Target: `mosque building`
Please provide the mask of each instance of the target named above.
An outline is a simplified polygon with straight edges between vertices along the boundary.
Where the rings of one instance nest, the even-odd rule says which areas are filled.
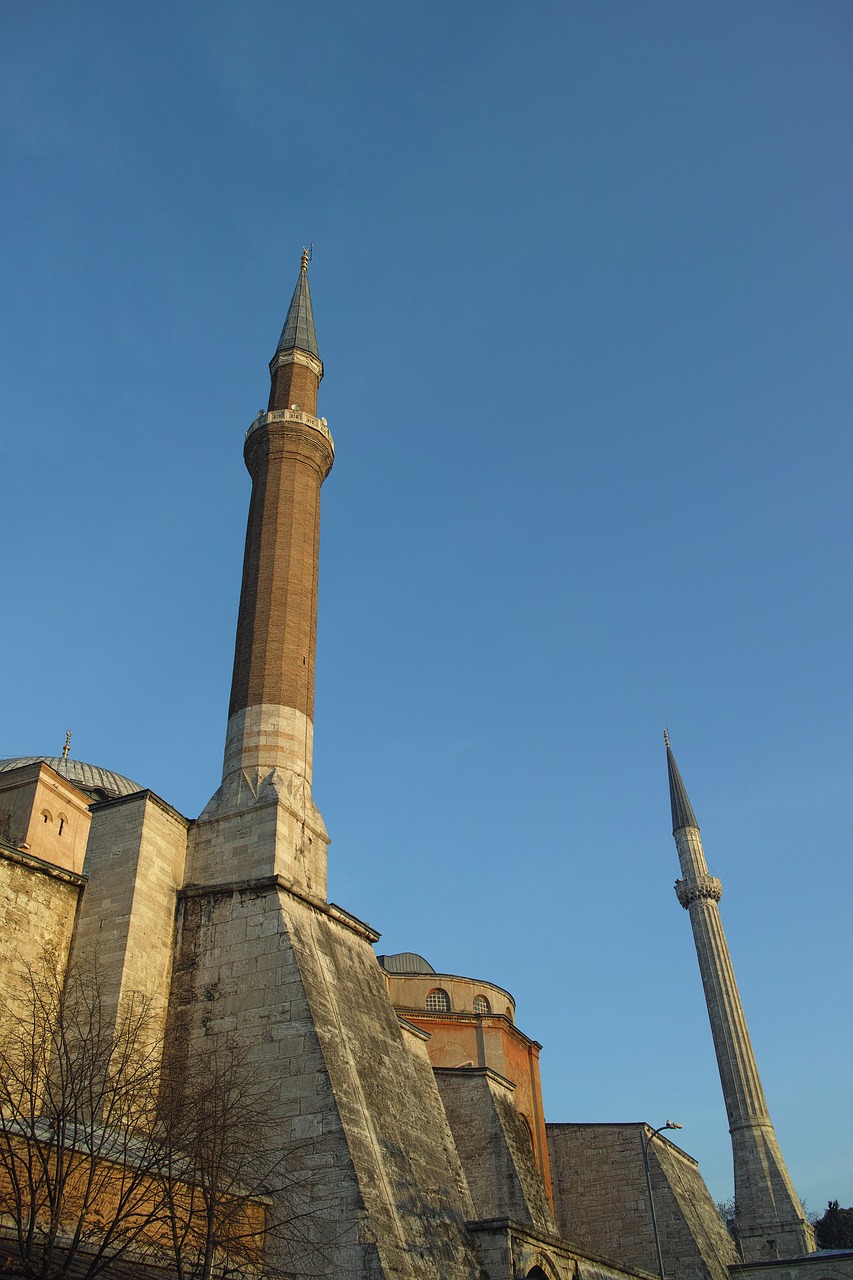
[[[419,954],[375,954],[376,932],[326,897],[327,831],[311,792],[321,487],[335,460],[331,427],[317,412],[322,374],[305,255],[273,360],[268,406],[245,432],[244,457],[252,481],[222,779],[200,816],[189,819],[140,783],[63,755],[0,760],[0,977],[6,997],[1,1034],[7,1034],[25,990],[22,973],[50,954],[61,966],[97,963],[104,1017],[118,1027],[129,1005],[144,999],[160,1043],[179,1046],[188,1070],[236,1044],[256,1078],[271,1083],[273,1102],[265,1128],[299,1174],[303,1200],[298,1240],[270,1230],[266,1262],[269,1274],[363,1280],[594,1280],[655,1276],[684,1280],[853,1277],[853,1257],[820,1255],[786,1169],[767,1110],[719,915],[720,882],[708,875],[698,825],[667,740],[673,828],[681,869],[676,891],[692,925],[732,1137],[737,1207],[734,1236],[725,1229],[694,1161],[659,1130],[637,1124],[549,1122],[541,1094],[538,1043],[518,1020],[513,995],[488,980],[445,973]],[[9,1258],[14,1226],[0,1175],[0,1244]],[[265,1192],[273,1219],[285,1191],[273,1178]]]

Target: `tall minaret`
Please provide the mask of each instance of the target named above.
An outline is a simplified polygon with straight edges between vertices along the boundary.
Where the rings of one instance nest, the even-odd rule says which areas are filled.
[[[306,250],[276,352],[270,364],[271,382],[268,410],[260,413],[247,432],[243,456],[252,479],[222,784],[199,820],[202,825],[252,810],[252,824],[244,840],[232,821],[226,838],[195,841],[199,851],[192,869],[194,880],[243,873],[282,875],[296,889],[321,898],[325,893],[325,854],[328,838],[311,794],[321,484],[333,466],[334,444],[325,420],[316,416],[318,387],[324,370],[319,356],[308,279]],[[257,814],[260,809],[275,809],[263,823]]]
[[[782,1157],[768,1111],[753,1052],[718,907],[722,892],[721,880],[709,875],[697,822],[665,733],[673,829],[683,877],[674,884],[678,899],[690,916],[732,1138],[736,1211],[735,1224],[739,1247],[746,1262],[791,1257],[815,1250],[813,1231],[806,1219]]]

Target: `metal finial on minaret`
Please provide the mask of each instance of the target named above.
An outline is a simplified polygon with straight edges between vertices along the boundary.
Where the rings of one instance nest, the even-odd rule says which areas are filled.
[[[721,882],[708,873],[700,832],[665,731],[674,838],[682,872],[674,887],[680,904],[689,912],[732,1140],[735,1192],[735,1228],[738,1244],[745,1262],[767,1260],[770,1240],[774,1241],[780,1257],[793,1257],[814,1250],[814,1236],[795,1191],[780,1150],[765,1099],[720,916]]]
[[[664,726],[663,733],[664,742],[667,747],[671,747],[668,731],[668,726]]]
[[[285,409],[295,400],[307,411],[314,414],[316,410],[317,388],[323,375],[323,366],[319,354],[307,269],[312,257],[313,245],[302,250],[300,271],[274,357],[270,365],[272,383],[269,410]],[[291,394],[292,389],[299,394]]]
[[[68,730],[66,732],[66,738],[62,754],[62,759],[67,759],[70,751],[70,742],[72,735],[72,731]]]

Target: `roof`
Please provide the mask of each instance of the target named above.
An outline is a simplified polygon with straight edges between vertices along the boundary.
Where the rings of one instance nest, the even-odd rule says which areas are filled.
[[[95,765],[62,757],[32,756],[0,759],[0,773],[37,763],[44,763],[71,783],[94,798],[126,796],[145,790],[138,783],[122,775]]]
[[[379,963],[388,973],[403,974],[434,974],[435,970],[423,957],[416,953],[404,952],[391,955],[382,955],[377,957]]]
[[[666,744],[668,774],[672,815],[673,833],[679,829],[689,827],[698,829],[699,825],[697,821],[678,769],[670,746],[667,739]]]
[[[301,350],[319,359],[319,355],[307,271],[307,255],[303,254],[302,265],[277,348],[277,353],[297,349]]]

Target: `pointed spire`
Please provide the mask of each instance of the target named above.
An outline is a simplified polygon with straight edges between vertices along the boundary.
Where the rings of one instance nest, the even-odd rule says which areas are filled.
[[[307,271],[309,256],[309,250],[303,250],[300,272],[277,348],[277,353],[298,349],[319,359],[319,355]]]
[[[667,728],[664,728],[664,738],[666,749],[673,829],[673,833],[681,828],[693,827],[698,830],[699,826],[694,813],[672,752]]]

